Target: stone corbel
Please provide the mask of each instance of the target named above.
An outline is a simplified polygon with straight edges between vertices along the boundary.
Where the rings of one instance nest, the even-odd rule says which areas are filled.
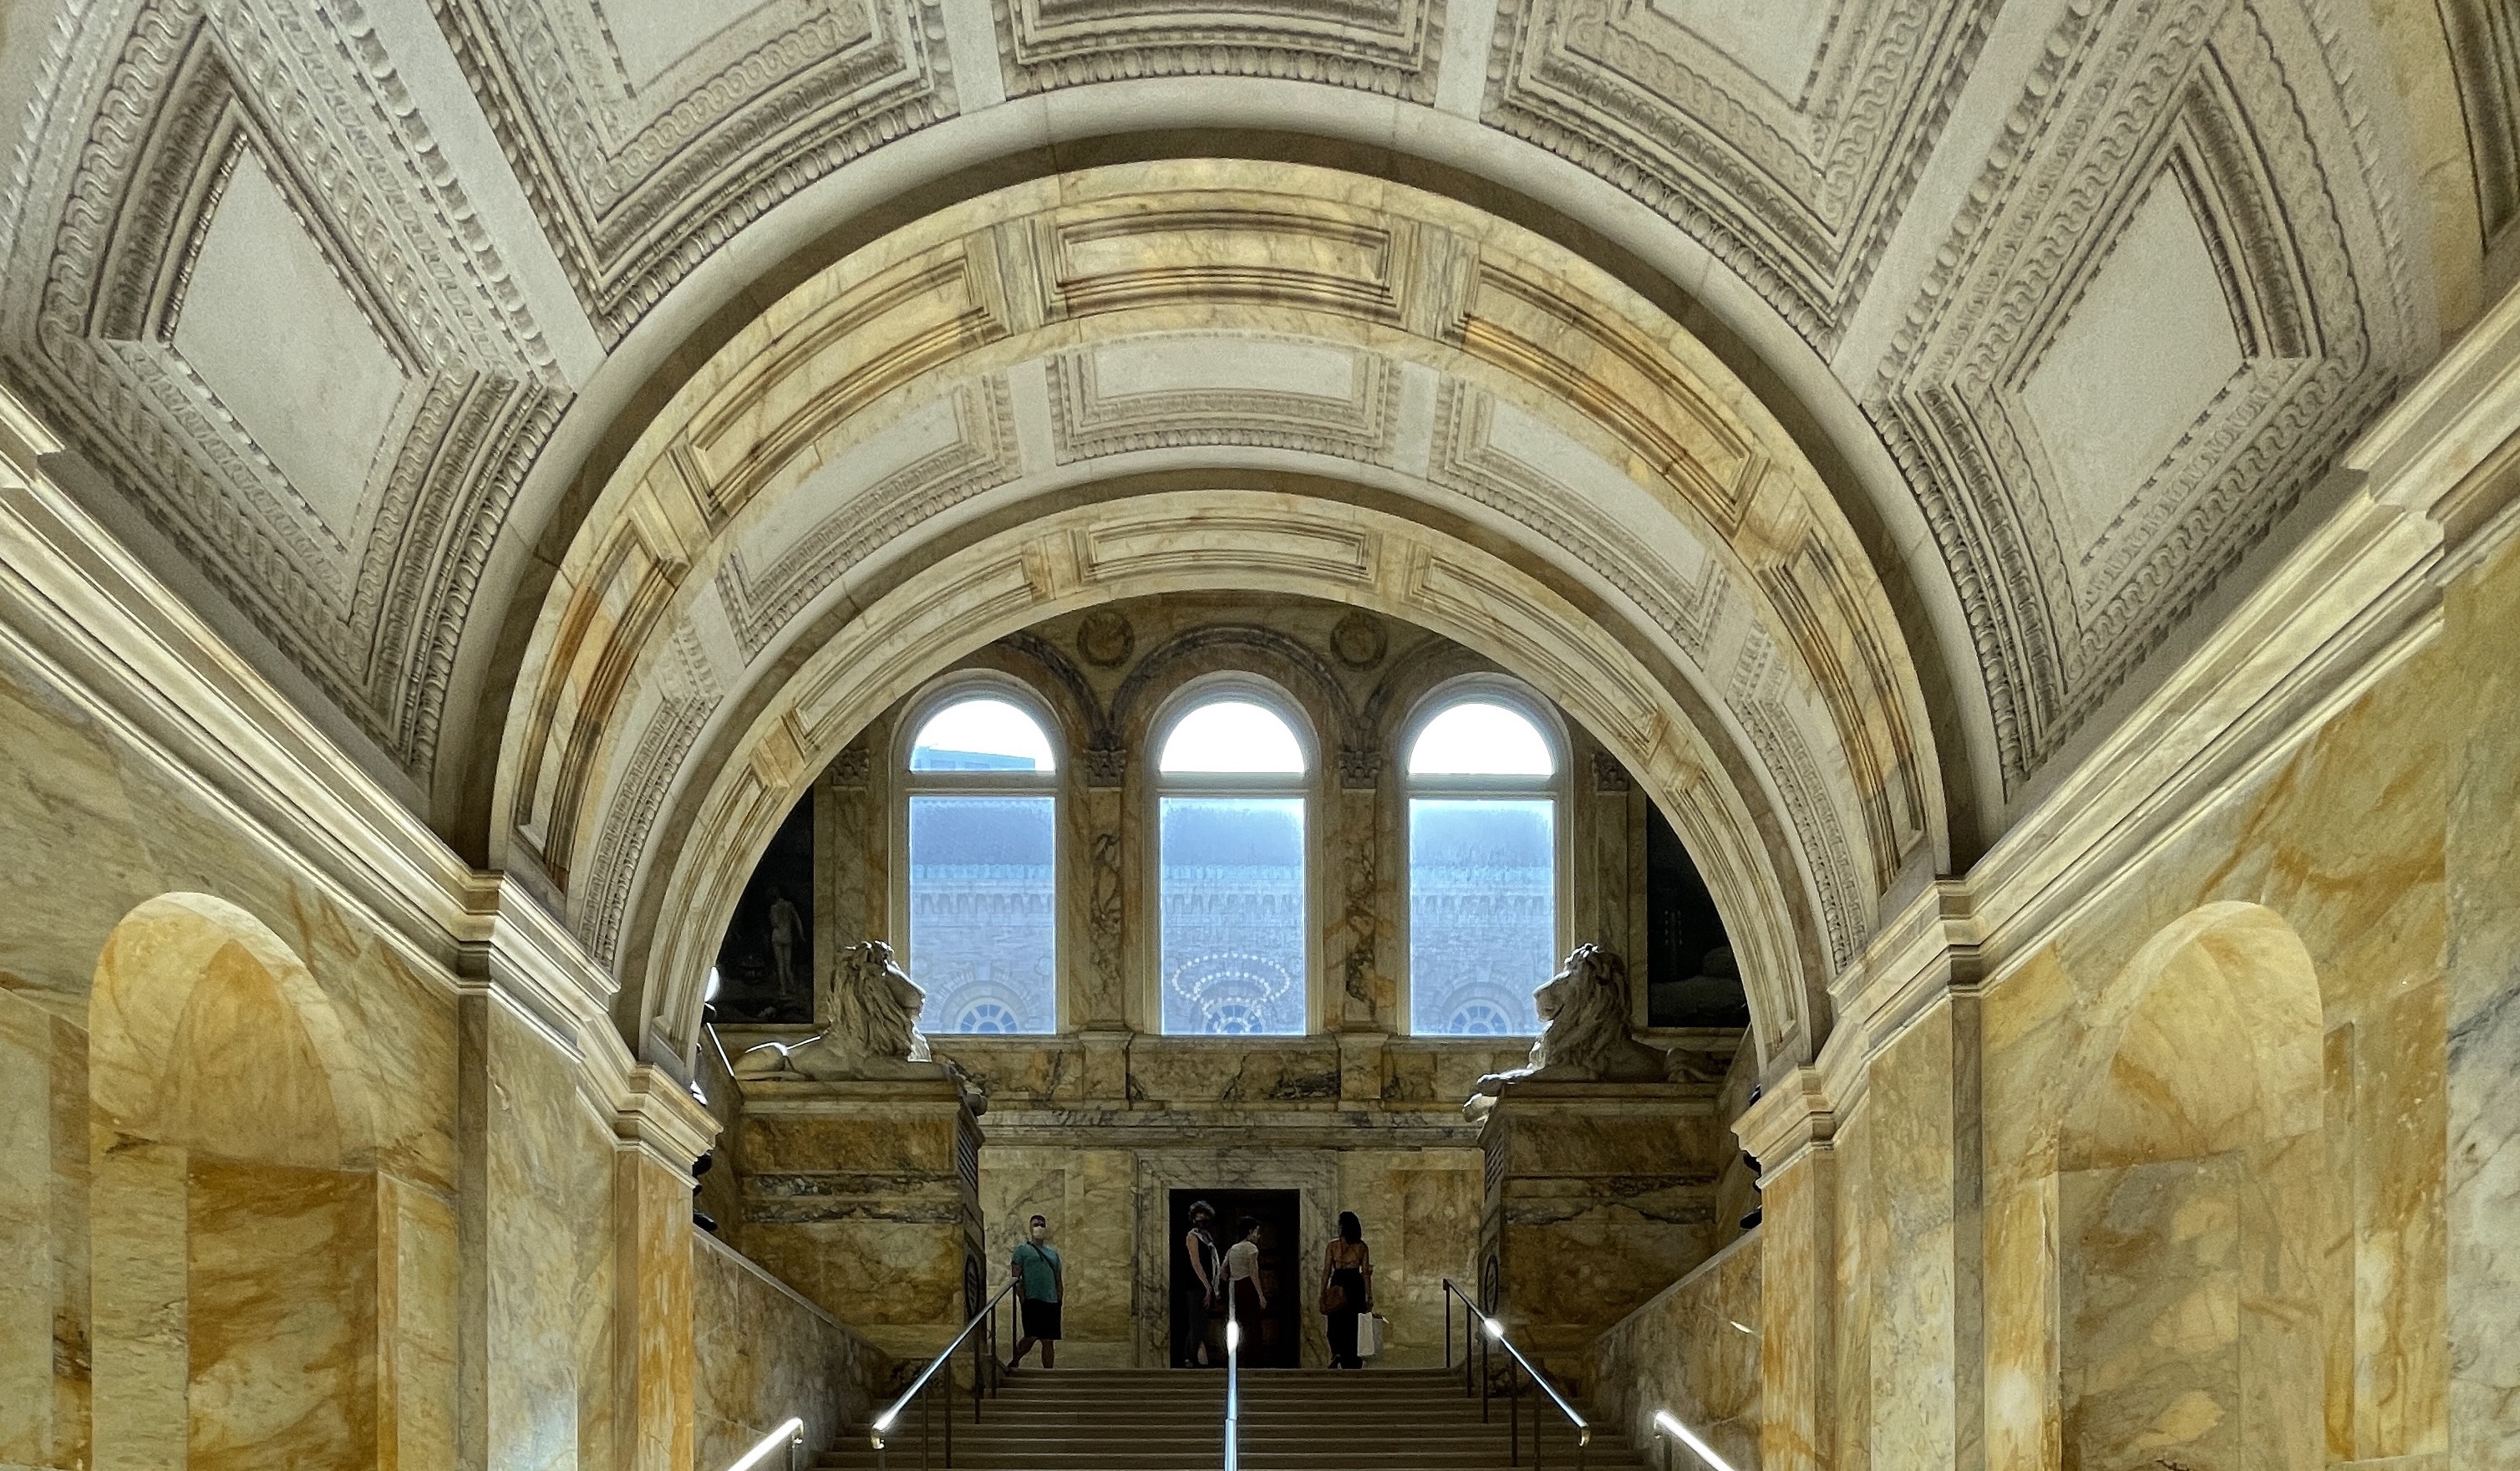
[[[692,1172],[693,1163],[709,1150],[720,1127],[717,1121],[685,1084],[650,1064],[633,1064],[620,1079],[611,1101],[610,1118],[619,1147],[638,1150],[690,1187],[696,1184]]]
[[[1856,1029],[1858,1063],[1928,1009],[1936,999],[1954,989],[1974,986],[1981,977],[1980,946],[1983,936],[1975,894],[1964,879],[1941,879],[1930,884],[1881,929],[1855,963],[1830,982],[1832,1009],[1841,1029]]]
[[[1733,1130],[1745,1150],[1760,1162],[1760,1185],[1764,1190],[1768,1181],[1811,1153],[1831,1149],[1839,1112],[1820,1069],[1801,1066],[1766,1084],[1762,1093],[1733,1124]]]

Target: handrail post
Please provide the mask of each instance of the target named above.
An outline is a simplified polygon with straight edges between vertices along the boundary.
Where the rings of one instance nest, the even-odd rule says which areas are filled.
[[[1227,1287],[1226,1361],[1227,1372],[1224,1425],[1223,1461],[1224,1471],[1238,1471],[1238,1356],[1239,1335],[1236,1297],[1233,1280],[1229,1274]]]
[[[1521,1383],[1518,1367],[1509,1361],[1508,1368],[1509,1432],[1509,1465],[1519,1467],[1519,1402]]]

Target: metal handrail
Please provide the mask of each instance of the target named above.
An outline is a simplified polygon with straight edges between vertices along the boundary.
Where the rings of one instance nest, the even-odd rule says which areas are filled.
[[[1676,1418],[1668,1409],[1655,1411],[1652,1422],[1656,1431],[1685,1443],[1713,1471],[1734,1471],[1733,1467],[1697,1434]],[[1671,1471],[1669,1446],[1666,1442],[1663,1471]]]
[[[1502,1321],[1479,1308],[1471,1296],[1446,1276],[1441,1285],[1448,1299],[1459,1299],[1464,1310],[1463,1370],[1466,1378],[1471,1375],[1471,1345],[1476,1340],[1478,1366],[1476,1376],[1483,1424],[1488,1421],[1488,1402],[1492,1377],[1487,1370],[1489,1342],[1505,1349],[1512,1362],[1508,1369],[1508,1396],[1511,1420],[1509,1464],[1519,1466],[1520,1435],[1520,1376],[1528,1376],[1577,1433],[1577,1468],[1583,1467],[1591,1437],[1591,1425],[1507,1336]],[[1535,1414],[1532,1440],[1535,1471],[1542,1466],[1541,1417]],[[1452,1364],[1452,1308],[1449,1300],[1446,1305],[1446,1367]],[[1473,1332],[1468,1325],[1475,1322],[1481,1331]]]
[[[759,1440],[741,1457],[728,1467],[726,1471],[748,1471],[766,1459],[773,1449],[785,1443],[788,1449],[788,1467],[794,1471],[797,1454],[804,1443],[804,1423],[800,1417],[790,1416]]]
[[[1238,1353],[1240,1336],[1233,1280],[1229,1274],[1226,1295],[1226,1385],[1223,1452],[1223,1471],[1238,1471]]]
[[[938,1371],[984,1322],[990,1324],[989,1368],[994,1369],[995,1333],[994,1320],[996,1308],[1017,1285],[1011,1280],[991,1296],[947,1345],[925,1366],[899,1398],[872,1422],[869,1433],[872,1447],[878,1453],[879,1466],[885,1464],[886,1435],[903,1409],[925,1389]],[[995,1376],[982,1370],[976,1357],[972,1387],[974,1421],[979,1421],[984,1383]],[[945,1422],[945,1465],[952,1466],[952,1407],[949,1394]],[[928,1441],[922,1421],[921,1448],[922,1468],[926,1465]],[[986,1386],[993,1393],[993,1382]]]

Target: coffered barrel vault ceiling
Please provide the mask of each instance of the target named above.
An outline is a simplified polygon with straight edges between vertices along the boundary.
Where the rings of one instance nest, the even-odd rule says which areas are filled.
[[[639,888],[702,752],[800,637],[831,638],[852,575],[962,517],[1126,471],[1302,472],[1390,496],[1508,546],[1639,634],[1777,885],[1797,966],[1825,972],[1861,944],[1886,886],[1982,847],[2304,498],[2350,440],[2520,268],[2520,45],[2506,5],[2372,6],[2363,0],[1781,0],[1755,8],[1703,0],[771,0],[716,7],[636,0],[112,0],[17,8],[0,58],[0,104],[17,128],[0,226],[0,367],[78,447],[81,494],[414,806],[480,861],[515,850],[595,943],[633,968]],[[1238,152],[1341,164],[1337,222],[1304,211],[1316,294],[1292,305],[1237,264],[1278,226],[1175,224],[1184,275],[1151,297],[1076,295],[1137,243],[1018,189],[951,246],[920,216],[1100,161]],[[588,521],[656,462],[633,442],[698,365],[788,340],[775,299],[834,261],[854,294],[910,239],[944,253],[881,311],[965,299],[897,344],[889,377],[782,380],[793,444],[686,422],[690,527]],[[619,667],[536,682],[555,626],[594,551],[669,559]],[[1426,195],[1358,195],[1360,171],[1425,183]],[[888,507],[839,527],[804,507]]]

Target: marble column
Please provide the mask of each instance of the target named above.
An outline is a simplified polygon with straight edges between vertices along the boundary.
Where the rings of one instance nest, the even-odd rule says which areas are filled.
[[[1556,1373],[1582,1374],[1593,1338],[1706,1259],[1713,1248],[1713,1185],[1732,1142],[1716,1118],[1712,1089],[1677,1083],[1523,1082],[1506,1084],[1480,1133],[1488,1182],[1481,1239],[1495,1273],[1495,1308],[1517,1344]]]
[[[741,1218],[734,1235],[744,1254],[896,1359],[930,1357],[966,1320],[966,1273],[992,1286],[994,1274],[984,1261],[976,1177],[981,1130],[952,1078],[928,1080],[823,1081],[760,1079],[742,1080],[738,1149],[742,1169]]]

